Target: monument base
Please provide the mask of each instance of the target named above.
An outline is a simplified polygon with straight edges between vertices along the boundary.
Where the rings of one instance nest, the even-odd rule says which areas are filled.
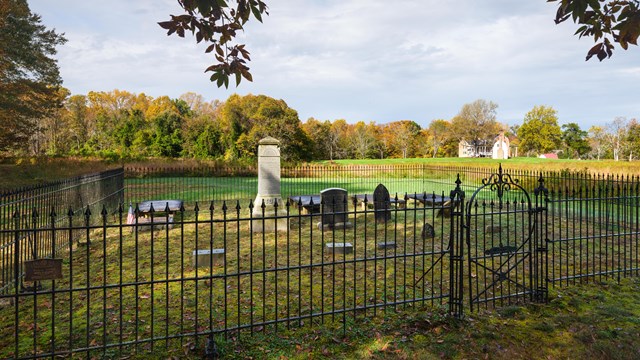
[[[322,231],[330,230],[334,230],[349,229],[353,228],[353,224],[350,222],[344,222],[332,224],[323,224],[322,222],[318,222],[317,225],[318,229]]]
[[[257,195],[254,204],[252,215],[252,232],[262,232],[283,231],[289,231],[289,223],[285,203],[279,195]],[[264,211],[263,212],[262,205],[263,201],[265,205]],[[275,205],[277,202],[277,213]]]
[[[289,231],[289,223],[286,211],[280,211],[279,209],[276,219],[276,214],[272,212],[270,213],[265,212],[264,218],[262,212],[258,214],[254,213],[252,215],[252,232],[256,233],[259,232],[285,231]]]

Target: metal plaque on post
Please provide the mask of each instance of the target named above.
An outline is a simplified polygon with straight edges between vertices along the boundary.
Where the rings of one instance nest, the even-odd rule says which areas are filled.
[[[25,261],[25,281],[34,281],[47,280],[62,279],[62,259],[37,259],[35,260],[31,260]]]

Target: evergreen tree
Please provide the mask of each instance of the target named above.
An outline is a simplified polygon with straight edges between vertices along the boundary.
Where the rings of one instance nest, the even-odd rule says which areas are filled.
[[[61,82],[57,61],[51,57],[56,54],[56,46],[66,42],[64,36],[46,28],[41,22],[40,16],[31,12],[26,0],[5,0],[0,3],[0,152],[19,147],[25,148],[31,135],[37,127],[37,122],[46,117],[62,105],[62,100],[59,96],[59,89]]]

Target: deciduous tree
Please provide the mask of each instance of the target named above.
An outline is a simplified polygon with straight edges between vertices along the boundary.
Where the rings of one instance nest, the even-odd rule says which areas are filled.
[[[598,160],[604,155],[607,149],[606,132],[604,128],[600,126],[591,126],[588,132],[588,138],[589,144],[592,150],[591,151],[594,157]]]
[[[606,128],[607,130],[606,137],[605,137],[611,148],[613,153],[613,157],[615,161],[618,161],[624,150],[627,144],[626,142],[628,127],[628,122],[627,118],[623,117],[616,117],[612,122],[607,124]]]
[[[501,125],[496,120],[496,110],[498,105],[490,101],[480,99],[464,105],[458,115],[453,118],[451,122],[451,134],[458,140],[463,140],[474,147],[477,154],[480,146],[493,145],[493,139],[497,136],[501,129]]]
[[[429,143],[431,147],[431,153],[433,158],[437,157],[441,152],[441,148],[446,142],[452,138],[451,129],[451,123],[445,120],[441,119],[437,119],[432,121],[429,125],[428,130],[428,135]]]
[[[517,129],[522,151],[529,154],[533,153],[540,154],[548,152],[559,148],[561,143],[561,138],[562,132],[558,124],[557,111],[551,107],[543,106],[536,106],[525,115],[523,124]]]

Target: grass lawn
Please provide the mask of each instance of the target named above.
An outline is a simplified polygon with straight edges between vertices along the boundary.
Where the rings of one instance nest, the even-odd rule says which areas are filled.
[[[640,175],[640,167],[637,162],[605,160],[557,160],[519,157],[506,160],[497,160],[481,158],[443,158],[381,159],[318,161],[309,165],[323,165],[334,164],[347,166],[352,165],[401,165],[424,164],[437,166],[458,167],[487,168],[494,170],[501,164],[506,169],[511,170],[550,171],[560,171],[565,170],[587,172],[601,174]],[[119,165],[98,160],[86,159],[25,159],[16,161],[0,163],[0,191],[26,186],[39,184],[85,174],[98,172]],[[205,166],[219,164],[212,162],[183,160],[185,161],[157,159],[132,163],[128,165],[141,168],[146,167],[158,168],[165,167],[173,168]]]
[[[624,279],[620,284],[613,282],[604,282],[551,289],[549,304],[504,307],[496,311],[483,311],[469,314],[462,320],[449,319],[441,307],[427,307],[389,313],[374,319],[363,319],[350,323],[347,337],[343,337],[336,329],[322,328],[287,332],[258,334],[252,338],[241,338],[239,342],[224,344],[223,354],[229,358],[280,359],[442,359],[636,359],[640,358],[640,306],[640,279]]]

